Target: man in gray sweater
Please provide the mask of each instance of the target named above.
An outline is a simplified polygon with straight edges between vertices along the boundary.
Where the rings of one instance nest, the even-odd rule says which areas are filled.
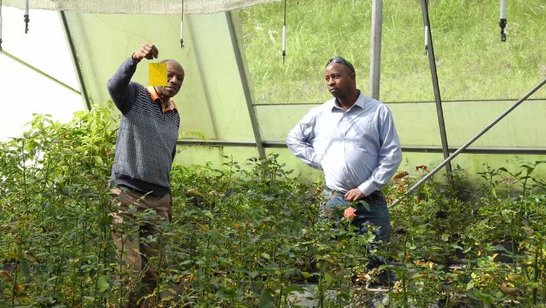
[[[160,224],[170,222],[172,218],[172,200],[170,192],[170,173],[175,153],[180,123],[180,116],[172,97],[178,93],[182,85],[185,74],[181,65],[174,60],[164,60],[167,66],[167,84],[163,86],[154,86],[146,87],[131,80],[139,62],[144,59],[150,60],[158,57],[159,51],[153,44],[145,44],[124,61],[108,83],[108,91],[117,108],[121,111],[121,116],[115,152],[115,158],[112,170],[111,183],[113,198],[113,239],[121,259],[128,269],[126,280],[127,286],[133,286],[129,292],[129,307],[145,306],[151,302],[145,298],[153,294],[158,282],[158,268],[162,262],[157,237]]]

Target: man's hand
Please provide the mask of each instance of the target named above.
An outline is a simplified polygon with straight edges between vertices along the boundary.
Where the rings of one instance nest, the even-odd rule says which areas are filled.
[[[143,59],[145,58],[149,60],[153,59],[158,57],[159,52],[156,46],[152,44],[145,44],[137,51],[132,54],[132,59],[137,62],[139,62]]]
[[[350,201],[356,201],[361,199],[365,197],[365,195],[357,188],[356,188],[349,190],[344,196],[345,200]]]

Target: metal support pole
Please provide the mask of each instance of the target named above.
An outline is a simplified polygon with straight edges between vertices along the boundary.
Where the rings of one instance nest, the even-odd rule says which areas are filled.
[[[546,79],[541,82],[525,95],[521,98],[502,114],[494,120],[486,127],[467,142],[458,149],[450,156],[432,170],[425,176],[404,193],[401,197],[394,201],[389,207],[393,207],[400,203],[404,198],[412,193],[424,183],[452,160],[493,127],[507,115],[513,111],[517,107],[530,96],[545,84],[546,84]]]
[[[60,14],[62,21],[63,26],[66,36],[70,49],[74,66],[75,66],[81,90],[87,109],[91,111],[91,104],[89,96],[87,92],[80,65],[78,59],[74,44],[65,13],[64,11],[60,11]]]
[[[370,96],[375,99],[379,100],[380,94],[380,73],[381,55],[381,51],[382,19],[382,0],[372,0],[372,7],[371,30],[371,35],[370,66]]]
[[[231,11],[227,11],[225,14],[228,25],[230,36],[237,65],[242,85],[246,103],[258,152],[260,158],[263,159],[266,157],[264,148],[257,119],[255,110],[253,104],[243,60],[235,27],[234,26],[233,19]]]
[[[503,147],[494,148],[492,147],[471,147],[473,148],[468,148],[461,152],[467,154],[490,154],[511,155],[546,155],[546,147],[540,148],[533,148],[527,147],[523,148],[511,147],[513,148]],[[217,140],[206,140],[184,139],[178,139],[177,144],[181,146],[218,147],[256,147],[256,143],[251,141]],[[425,146],[402,146],[402,151],[405,153],[441,153],[442,151],[441,147]],[[262,141],[264,148],[286,148],[286,143],[283,141]],[[455,152],[458,148],[451,148],[450,151]]]
[[[449,158],[449,148],[447,139],[447,135],[445,127],[444,117],[441,98],[438,77],[436,67],[434,50],[429,17],[427,0],[421,0],[423,17],[425,32],[425,47],[428,55],[431,74],[436,105],[437,114],[443,151],[444,159]],[[445,165],[448,178],[451,182],[452,169],[449,160]]]
[[[47,73],[41,70],[10,53],[4,50],[3,49],[2,54],[5,56],[28,68],[46,78],[67,89],[76,94],[80,95],[83,93],[76,89],[75,89],[69,85],[53,77]]]

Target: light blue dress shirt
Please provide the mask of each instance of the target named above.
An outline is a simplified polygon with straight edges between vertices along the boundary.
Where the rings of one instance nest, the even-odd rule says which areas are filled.
[[[319,106],[312,108],[304,117],[290,132],[286,140],[286,144],[293,154],[301,159],[310,166],[324,171],[326,186],[344,193],[357,187],[366,197],[383,187],[392,177],[401,163],[402,154],[399,140],[390,110],[380,101],[366,97],[360,94],[355,104],[348,110],[344,110],[338,106],[334,98]]]

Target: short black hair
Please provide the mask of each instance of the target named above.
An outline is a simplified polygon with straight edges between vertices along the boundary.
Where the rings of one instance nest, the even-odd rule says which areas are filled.
[[[338,63],[343,65],[349,68],[353,75],[356,75],[355,72],[354,66],[348,61],[342,57],[338,56],[334,56],[328,60],[325,67],[332,63]]]

